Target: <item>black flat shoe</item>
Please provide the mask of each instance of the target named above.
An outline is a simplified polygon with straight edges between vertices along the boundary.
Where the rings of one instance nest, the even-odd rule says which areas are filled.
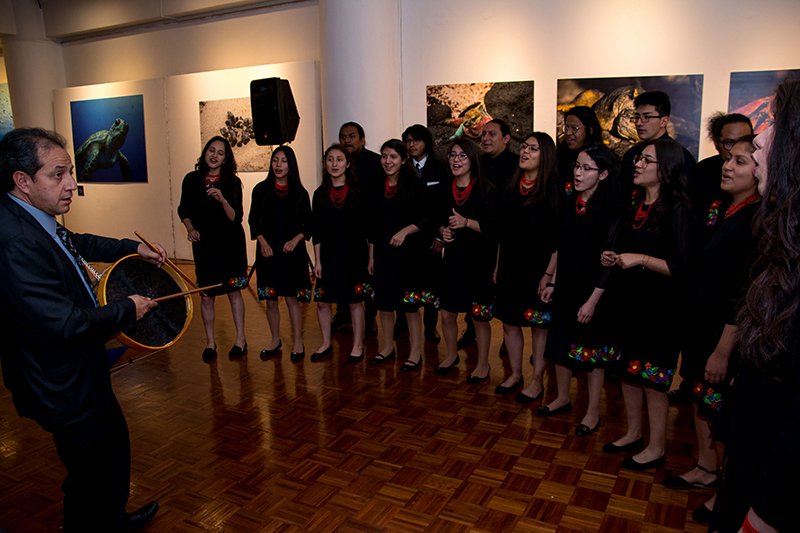
[[[521,378],[510,386],[504,386],[501,384],[496,386],[495,390],[495,394],[502,395],[510,393],[517,389],[522,387],[524,383],[522,378]]]
[[[310,358],[312,362],[317,362],[326,359],[332,355],[332,344],[329,347],[320,352],[316,352],[312,354]]]
[[[622,463],[622,467],[627,469],[636,471],[640,471],[663,466],[666,462],[666,457],[667,456],[663,455],[660,457],[644,463],[641,463],[634,460],[632,456],[625,459]]]
[[[358,363],[362,361],[364,357],[362,351],[362,354],[357,355],[351,354],[348,356],[347,360],[347,364],[354,364]]]
[[[385,355],[379,353],[372,358],[368,363],[372,366],[377,366],[387,362],[395,360],[396,356],[395,350],[392,350],[389,354]]]
[[[264,348],[260,353],[260,358],[263,360],[267,359],[272,356],[277,355],[281,350],[282,346],[282,342],[280,339],[278,343],[274,348],[270,349]]]
[[[618,453],[622,452],[635,451],[640,449],[643,445],[643,438],[641,437],[636,440],[624,445],[616,445],[612,442],[605,443],[602,448],[603,453]]]
[[[586,425],[581,423],[577,426],[575,431],[575,435],[579,437],[584,437],[589,435],[597,431],[600,426],[599,420],[595,426],[591,428]]]
[[[709,483],[693,482],[688,481],[679,475],[671,476],[664,479],[662,483],[665,487],[673,489],[707,488],[713,488],[718,485],[719,471],[708,469],[696,463],[695,467],[703,472],[714,475],[715,479]]]
[[[304,350],[300,352],[291,352],[290,357],[291,362],[296,363],[304,359],[305,355],[305,354]]]
[[[698,523],[705,524],[711,523],[715,519],[716,515],[713,510],[710,509],[703,503],[693,510],[692,515],[692,520]]]
[[[234,344],[230,350],[228,355],[231,360],[237,359],[247,354],[247,343],[242,347]]]
[[[207,347],[203,350],[202,355],[202,360],[207,363],[212,361],[217,358],[217,354],[216,347],[212,348]]]
[[[490,379],[491,368],[490,367],[485,376],[481,377],[475,376],[471,374],[466,379],[466,383],[471,385],[476,384],[482,383]]]
[[[421,359],[415,362],[407,360],[401,365],[400,370],[402,372],[411,372],[415,371],[419,368]]]
[[[522,404],[528,404],[534,402],[542,397],[543,393],[543,387],[538,394],[533,397],[529,396],[522,391],[518,392],[515,398],[515,401]]]
[[[139,529],[143,527],[155,517],[159,509],[159,505],[157,501],[151,501],[133,512],[128,514],[128,525],[130,529]]]
[[[564,412],[570,412],[572,408],[571,402],[567,402],[567,403],[561,406],[551,410],[548,406],[542,406],[537,409],[536,414],[537,416],[546,417],[552,416]]]
[[[456,369],[460,361],[460,357],[458,355],[452,364],[446,366],[438,365],[435,370],[435,374],[441,376],[445,375],[449,373],[453,370]]]

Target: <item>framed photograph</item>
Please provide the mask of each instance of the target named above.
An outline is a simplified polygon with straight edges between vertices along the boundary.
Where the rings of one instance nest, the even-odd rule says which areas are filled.
[[[783,80],[791,77],[800,78],[800,69],[792,70],[755,71],[747,72],[731,72],[730,80],[728,113],[741,113],[750,118],[756,134],[766,128],[771,118],[770,105],[771,99],[777,87]]]
[[[239,172],[268,172],[272,153],[272,146],[261,146],[256,144],[254,136],[250,97],[228,99],[200,101],[199,105],[201,138],[203,142],[216,135],[221,135],[231,143]]]

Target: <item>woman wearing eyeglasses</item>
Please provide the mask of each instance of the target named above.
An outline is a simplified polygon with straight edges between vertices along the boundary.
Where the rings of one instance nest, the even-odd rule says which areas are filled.
[[[589,106],[576,106],[564,112],[564,120],[561,132],[558,137],[557,158],[557,164],[558,176],[566,193],[572,193],[572,176],[573,166],[579,153],[588,146],[602,143],[602,129],[594,112]]]
[[[623,217],[617,246],[601,254],[601,265],[618,267],[613,274],[612,286],[618,306],[618,345],[623,366],[623,397],[626,410],[627,430],[623,436],[603,446],[603,451],[607,453],[634,451],[642,448],[642,413],[646,396],[650,433],[647,447],[622,462],[624,467],[640,471],[665,464],[665,439],[668,404],[667,395],[674,374],[682,339],[680,334],[685,303],[682,296],[687,285],[693,240],[692,217],[686,192],[686,174],[682,147],[671,139],[661,138],[645,143],[643,150],[634,160],[634,188],[630,211]]]
[[[504,339],[507,347],[511,374],[495,388],[495,394],[508,394],[523,387],[522,357],[524,342],[523,328],[531,330],[533,373],[531,381],[516,397],[520,403],[530,403],[540,398],[543,392],[542,379],[545,365],[543,355],[550,319],[549,305],[554,286],[555,268],[554,242],[557,196],[553,190],[556,174],[556,150],[554,142],[547,133],[533,131],[520,146],[519,165],[506,190],[502,192],[498,222],[499,250],[495,275],[497,286],[496,315],[503,323]]]
[[[444,254],[444,277],[440,300],[440,311],[446,351],[446,358],[436,369],[437,375],[445,375],[456,368],[460,360],[457,351],[457,327],[456,320],[459,313],[471,313],[475,323],[478,353],[478,363],[468,379],[468,383],[477,383],[488,379],[489,373],[488,355],[491,338],[490,320],[493,316],[493,290],[492,277],[497,255],[495,232],[497,202],[494,186],[483,180],[480,163],[480,154],[478,146],[467,138],[458,138],[452,144],[448,157],[452,181],[448,191],[444,193],[440,211],[439,233],[445,245]]]
[[[557,233],[557,279],[554,300],[553,320],[547,343],[546,356],[555,363],[558,396],[536,412],[542,417],[571,409],[569,386],[573,372],[587,372],[589,399],[587,410],[575,432],[577,436],[586,436],[596,431],[600,424],[600,401],[606,368],[617,361],[619,352],[609,331],[610,311],[605,293],[611,271],[596,260],[613,240],[620,210],[618,177],[619,161],[615,154],[603,144],[588,147],[579,153],[573,168],[574,196],[564,195]]]

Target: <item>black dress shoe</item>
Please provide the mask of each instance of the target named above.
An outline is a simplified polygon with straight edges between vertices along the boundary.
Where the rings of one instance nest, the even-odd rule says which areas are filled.
[[[350,354],[347,359],[347,364],[355,364],[361,362],[364,358],[363,354],[363,350],[362,353],[358,355]]]
[[[438,365],[435,370],[435,374],[442,376],[447,374],[453,370],[456,369],[460,361],[460,357],[458,355],[452,364],[446,366]]]
[[[401,365],[400,370],[402,372],[412,372],[417,370],[420,366],[421,359],[417,361],[413,361],[407,360]]]
[[[519,388],[523,386],[523,380],[521,377],[518,381],[509,386],[504,386],[501,384],[496,386],[495,390],[495,394],[502,395],[510,393]]]
[[[159,505],[157,501],[151,501],[133,512],[128,514],[128,525],[130,529],[138,529],[143,527],[155,517],[159,509]]]
[[[666,462],[666,455],[661,456],[648,462],[642,463],[634,460],[632,456],[625,459],[622,463],[622,467],[627,469],[636,471],[640,471],[663,466]]]
[[[466,383],[471,385],[476,384],[482,383],[490,379],[491,368],[490,367],[485,376],[481,377],[475,376],[471,374],[466,378]]]
[[[603,453],[618,453],[623,452],[634,451],[640,449],[643,445],[643,439],[641,436],[640,438],[627,444],[623,445],[616,445],[612,442],[605,443],[602,448]]]
[[[538,394],[533,397],[529,396],[523,392],[520,391],[515,398],[516,402],[523,404],[528,404],[534,402],[542,397],[543,393],[543,387]]]
[[[425,332],[425,341],[434,344],[439,344],[441,340],[440,336],[436,330],[429,330]]]
[[[280,339],[278,343],[274,348],[270,349],[264,348],[260,353],[260,358],[263,360],[267,359],[272,356],[277,355],[280,351],[282,347],[282,342]]]
[[[554,409],[550,409],[549,406],[542,406],[537,409],[536,414],[537,416],[546,417],[552,416],[564,412],[570,412],[572,408],[571,402],[567,402],[561,406]]]
[[[396,357],[395,350],[392,350],[389,354],[385,355],[379,353],[370,360],[369,363],[372,366],[377,366],[389,361],[393,361]]]
[[[305,354],[304,350],[300,352],[291,352],[290,357],[291,362],[296,363],[304,359],[305,355]]]
[[[460,350],[467,348],[467,347],[476,346],[476,338],[474,334],[471,335],[466,333],[460,337],[457,341],[457,349]]]
[[[580,437],[584,437],[589,435],[597,431],[600,426],[599,420],[595,426],[591,428],[584,424],[579,424],[576,428],[575,432],[576,436]]]
[[[711,523],[715,519],[716,515],[713,510],[710,509],[703,503],[693,510],[692,515],[692,520],[698,523],[704,524]]]
[[[202,353],[202,360],[207,363],[212,361],[217,358],[217,354],[216,347],[212,348],[206,347]]]
[[[312,362],[317,362],[326,359],[332,355],[332,344],[328,347],[320,352],[316,352],[312,354],[310,358]]]
[[[243,347],[237,346],[239,345],[234,344],[230,350],[228,355],[231,360],[237,359],[247,354],[247,343]]]

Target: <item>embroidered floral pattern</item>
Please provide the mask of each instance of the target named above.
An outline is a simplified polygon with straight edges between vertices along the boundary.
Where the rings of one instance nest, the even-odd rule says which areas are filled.
[[[273,300],[277,299],[277,295],[275,287],[258,287],[258,296],[259,300],[270,299],[268,300]]]
[[[634,189],[631,194],[631,208],[633,208],[637,206],[639,202],[639,198],[640,192],[638,188],[634,188]]]
[[[310,303],[312,296],[312,290],[309,288],[301,288],[297,290],[297,300],[302,303]]]
[[[565,184],[565,191],[564,191],[566,196],[569,197],[574,193],[574,185],[572,181],[567,181]]]
[[[711,227],[709,226],[714,226],[717,222],[719,214],[719,209],[721,204],[721,200],[714,200],[710,205],[709,209],[707,213],[705,225]]]
[[[315,287],[313,293],[313,297],[315,301],[317,301],[325,297],[325,291],[323,288]]]
[[[372,284],[366,283],[360,283],[354,286],[354,290],[355,294],[359,295],[363,295],[371,299],[375,298],[374,297],[374,290],[371,285]]]
[[[403,302],[406,304],[425,304],[427,305],[432,304],[435,308],[439,308],[439,301],[431,291],[405,291]]]
[[[543,312],[538,310],[534,310],[529,308],[524,313],[524,319],[534,325],[538,325],[540,326],[550,324],[551,316],[550,312]]]
[[[700,382],[694,382],[693,392],[698,399],[706,406],[716,411],[720,411],[722,409],[723,401],[723,394],[719,391],[714,389],[712,385],[704,386],[704,384]]]
[[[583,363],[588,363],[592,364],[613,362],[617,360],[619,356],[615,346],[603,346],[598,348],[594,348],[578,344],[570,344],[570,350],[567,355],[568,358]]]
[[[494,308],[493,304],[488,305],[484,305],[477,303],[472,303],[472,314],[474,318],[489,320],[493,319],[493,314]]]
[[[247,276],[241,276],[239,277],[231,277],[228,282],[229,287],[240,289],[247,286]]]
[[[638,360],[634,360],[629,363],[627,370],[630,374],[636,375],[645,380],[660,385],[667,385],[672,382],[672,377],[674,373],[674,369],[667,369],[652,365],[650,362],[646,362],[643,366]]]

